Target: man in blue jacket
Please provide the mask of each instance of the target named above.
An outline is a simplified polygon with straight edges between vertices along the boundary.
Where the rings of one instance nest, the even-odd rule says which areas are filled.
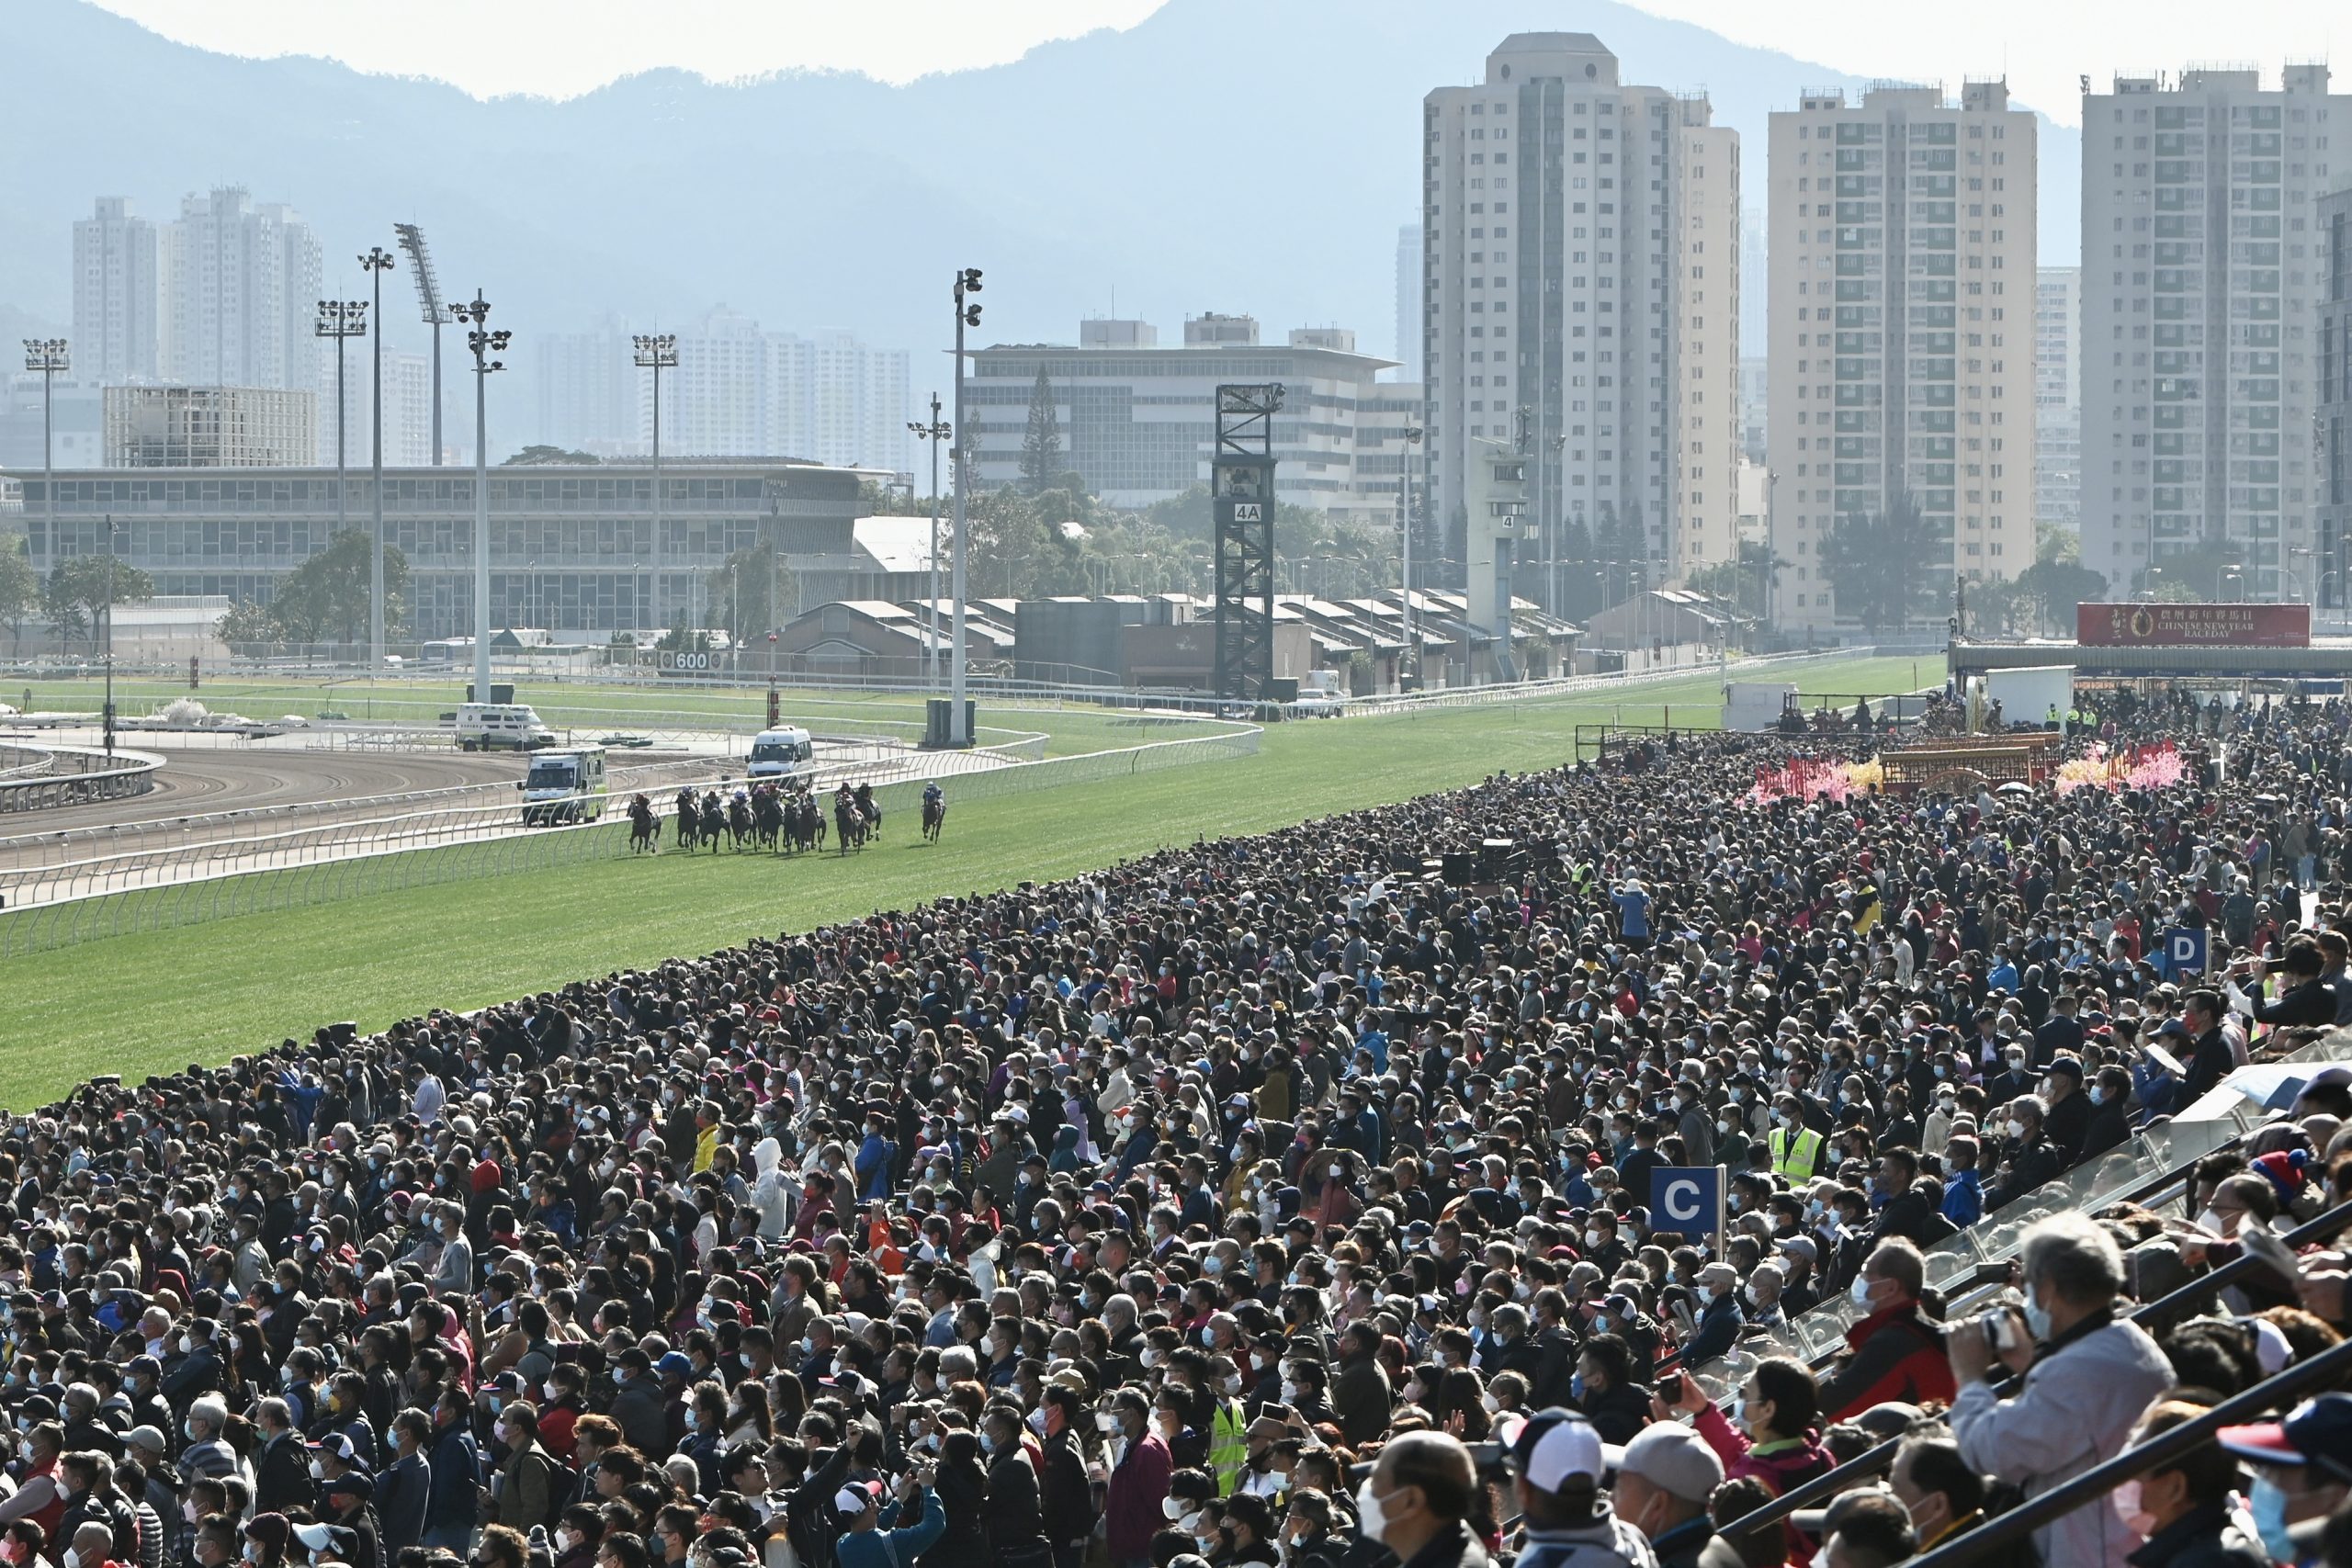
[[[930,1470],[926,1465],[908,1475],[898,1496],[886,1506],[879,1506],[880,1482],[853,1483],[843,1486],[833,1501],[842,1532],[834,1546],[835,1568],[908,1568],[944,1532],[945,1519],[943,1505],[929,1483]],[[919,1508],[917,1523],[890,1528]]]
[[[1696,1332],[1683,1348],[1682,1366],[1694,1370],[1731,1350],[1745,1322],[1739,1301],[1739,1279],[1735,1269],[1726,1263],[1715,1262],[1701,1269],[1696,1282],[1701,1290],[1712,1293],[1700,1316]]]
[[[433,1411],[435,1437],[429,1461],[430,1473],[423,1546],[446,1548],[464,1559],[469,1556],[479,1513],[481,1465],[469,1424],[469,1402],[464,1392],[453,1387],[444,1390]]]

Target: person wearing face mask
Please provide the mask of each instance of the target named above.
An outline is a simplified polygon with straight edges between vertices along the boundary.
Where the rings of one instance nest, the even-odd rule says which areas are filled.
[[[2170,1362],[2145,1331],[2116,1312],[2125,1276],[2120,1250],[2106,1230],[2084,1215],[2068,1212],[2039,1222],[2024,1233],[2019,1256],[2026,1300],[1998,1359],[2023,1378],[2013,1396],[1999,1398],[1986,1380],[1996,1354],[1984,1337],[1963,1323],[1945,1337],[1957,1392],[1948,1419],[1965,1460],[1982,1472],[2019,1484],[2030,1500],[2113,1457],[2128,1443],[2143,1413],[2175,1384]],[[2121,1568],[2137,1541],[2110,1506],[2095,1503],[2064,1516],[2034,1533],[2041,1562],[2078,1568]]]
[[[254,1425],[261,1440],[254,1461],[255,1479],[254,1506],[260,1513],[283,1512],[292,1508],[309,1508],[315,1498],[315,1484],[310,1473],[309,1450],[294,1426],[286,1400],[271,1396],[259,1401],[254,1409]]]
[[[2132,1079],[2127,1068],[2111,1065],[2100,1068],[2086,1094],[2091,1109],[2085,1132],[2082,1155],[2086,1160],[2121,1145],[2131,1134],[2131,1111]]]
[[[503,1523],[524,1532],[545,1523],[560,1500],[556,1495],[558,1473],[555,1461],[539,1441],[537,1410],[528,1401],[515,1400],[500,1408],[492,1435],[507,1455],[497,1470],[501,1479],[492,1491],[490,1523]]]
[[[1086,1462],[1077,1444],[1076,1423],[1086,1416],[1085,1401],[1080,1391],[1057,1382],[1046,1387],[1037,1409],[1043,1457],[1039,1483],[1039,1513],[1041,1528],[1053,1551],[1057,1568],[1077,1568],[1098,1516]]]
[[[1017,1405],[1001,1398],[985,1408],[978,1425],[978,1451],[988,1475],[987,1498],[981,1524],[996,1562],[1021,1563],[1025,1568],[1038,1568],[1050,1554],[1040,1515],[1042,1494],[1038,1471],[1023,1440],[1023,1418]]]
[[[1367,1443],[1385,1430],[1391,1413],[1391,1392],[1387,1372],[1377,1358],[1381,1337],[1378,1327],[1369,1322],[1351,1325],[1341,1337],[1340,1372],[1333,1387],[1332,1403],[1344,1438],[1351,1446]]]
[[[1109,1479],[1105,1501],[1105,1537],[1113,1568],[1144,1568],[1150,1561],[1150,1542],[1162,1522],[1161,1499],[1165,1496],[1174,1466],[1167,1445],[1151,1423],[1149,1404],[1138,1388],[1125,1387],[1114,1395],[1109,1412],[1124,1446]]]
[[[1696,1279],[1696,1287],[1707,1296],[1695,1332],[1682,1349],[1685,1366],[1699,1367],[1725,1354],[1736,1341],[1745,1322],[1736,1271],[1728,1263],[1715,1262],[1701,1268]]]
[[[1618,1519],[1646,1538],[1659,1568],[1695,1568],[1713,1533],[1706,1505],[1724,1478],[1722,1461],[1693,1431],[1671,1421],[1647,1427],[1613,1455],[1616,1480],[1611,1498]]]
[[[2234,1506],[2241,1456],[2211,1439],[2185,1451],[2168,1467],[2152,1470],[2119,1485],[2109,1498],[2109,1518],[2120,1522],[2123,1534],[2145,1539],[2129,1556],[2132,1568],[2267,1568],[2274,1562],[2292,1564],[2300,1559],[2281,1520],[2278,1522],[2278,1546],[2271,1547],[2269,1530],[2249,1539]],[[2206,1413],[2205,1407],[2184,1401],[2166,1400],[2154,1404],[2132,1442],[2136,1445]]]
[[[2221,1428],[2215,1438],[2222,1448],[2247,1463],[2254,1475],[2246,1504],[2265,1547],[2278,1564],[2302,1565],[2318,1560],[2312,1538],[2352,1492],[2352,1395],[2327,1393],[2305,1400],[2278,1420]]]
[[[57,1568],[53,1562],[43,1553],[46,1533],[29,1519],[9,1522],[0,1532],[0,1562],[5,1562],[8,1568]]]
[[[1861,1315],[1846,1329],[1847,1352],[1820,1382],[1820,1407],[1830,1422],[1846,1420],[1881,1403],[1949,1403],[1956,1390],[1943,1343],[1944,1327],[1928,1317],[1920,1305],[1926,1263],[1918,1248],[1906,1240],[1891,1240],[1881,1243],[1867,1258],[1849,1293]]]
[[[1444,1433],[1412,1430],[1384,1445],[1371,1474],[1360,1484],[1355,1498],[1359,1534],[1393,1551],[1403,1568],[1487,1568],[1488,1554],[1466,1521],[1476,1500],[1476,1477],[1469,1452],[1459,1440]]]
[[[2064,1168],[2062,1154],[2043,1134],[2046,1108],[2035,1094],[2020,1094],[2002,1107],[2007,1141],[1995,1183],[1985,1193],[1985,1207],[1990,1213],[2056,1179]]]
[[[1693,1415],[1696,1432],[1724,1462],[1727,1478],[1761,1478],[1777,1496],[1827,1472],[1834,1462],[1819,1443],[1818,1390],[1812,1371],[1801,1361],[1781,1356],[1758,1359],[1744,1380],[1728,1418],[1692,1378],[1682,1379],[1680,1403],[1670,1407],[1660,1398],[1653,1401],[1653,1415],[1664,1420],[1679,1410]],[[1814,1547],[1792,1522],[1783,1528],[1792,1560],[1811,1555]]]
[[[1890,1488],[1910,1517],[1919,1550],[1922,1553],[1981,1523],[1987,1492],[1984,1479],[1962,1459],[1958,1444],[1948,1438],[1923,1434],[1907,1438],[1898,1449],[1890,1472]]]

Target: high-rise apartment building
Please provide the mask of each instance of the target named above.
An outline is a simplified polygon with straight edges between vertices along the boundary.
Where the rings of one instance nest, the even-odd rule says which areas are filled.
[[[184,197],[180,217],[168,226],[159,248],[164,296],[161,363],[164,378],[186,385],[223,385],[316,391],[331,364],[326,344],[315,338],[316,301],[323,292],[321,248],[309,225],[288,206],[254,203],[242,187],[222,187],[207,195]]]
[[[608,457],[636,451],[640,437],[637,383],[651,374],[635,367],[630,335],[624,322],[609,317],[585,330],[536,334],[527,341],[535,356],[537,435],[539,442]],[[664,436],[670,428],[665,409]]]
[[[315,449],[315,396],[310,392],[263,389],[147,385],[107,387],[103,392],[105,467],[111,468],[283,468],[311,466]]]
[[[2305,581],[2312,604],[2335,611],[2352,601],[2352,187],[2332,192],[2320,199],[2314,226],[2317,280],[2315,436],[2320,470],[2314,477],[2313,496],[2317,536]]]
[[[1736,515],[1740,166],[1737,133],[1713,124],[1707,100],[1621,82],[1618,58],[1589,33],[1514,33],[1488,57],[1482,84],[1432,90],[1423,100],[1424,345],[1430,423],[1429,476],[1444,544],[1436,581],[1458,581],[1464,555],[1465,489],[1479,442],[1519,438],[1522,409],[1531,469],[1521,562],[1561,554],[1566,541],[1592,536],[1657,582],[1730,558]]]
[[[2316,478],[2312,459],[2317,314],[2327,270],[2316,227],[2319,199],[2351,175],[2352,96],[2330,94],[2327,66],[2296,63],[2268,90],[2256,69],[2187,69],[2176,78],[2116,76],[2110,92],[2084,96],[2081,497],[2084,565],[2103,572],[2119,596],[2143,584],[2151,565],[2226,540],[2242,549],[2247,598],[2295,597],[2312,565]],[[2202,598],[2217,589],[2202,581],[2186,585]]]
[[[2036,409],[2035,513],[2037,522],[2075,530],[2080,526],[2081,403],[2080,350],[2081,273],[2080,267],[2042,267],[2038,272],[2036,327]]]
[[[73,346],[77,370],[96,382],[119,385],[134,379],[153,379],[158,374],[160,291],[157,231],[152,220],[133,215],[125,197],[97,197],[94,216],[74,222],[73,240]]]
[[[1913,613],[1939,617],[1956,579],[2007,579],[2033,563],[2037,128],[2031,111],[2009,108],[2005,83],[1967,82],[1956,105],[1938,87],[1873,87],[1854,103],[1838,89],[1804,93],[1798,108],[1771,115],[1768,422],[1774,553],[1785,564],[1776,581],[1772,611],[1781,626],[1825,632],[1855,621],[1859,606],[1840,604],[1824,547],[1840,518],[1883,518],[1914,508],[1928,539]]]
[[[806,336],[763,331],[757,320],[720,307],[677,333],[676,365],[662,371],[662,444],[664,457],[783,457],[899,472],[910,470],[910,358],[906,351],[873,349],[847,332],[825,331]],[[538,440],[605,457],[648,455],[652,436],[652,372],[636,366],[631,326],[610,318],[585,331],[550,333],[537,345]]]
[[[430,355],[386,348],[382,353],[383,463],[387,467],[428,467],[432,461]],[[368,382],[375,361],[374,350],[364,338],[348,344],[349,362],[345,373],[342,418],[347,422],[345,467],[356,468],[371,464],[375,432]],[[334,368],[330,360],[323,391],[317,400],[320,417],[316,457],[301,460],[332,466],[335,458],[337,409]],[[470,440],[469,421],[464,437]]]
[[[1424,352],[1423,332],[1424,300],[1422,272],[1424,254],[1424,230],[1416,224],[1399,228],[1396,262],[1396,355],[1399,367],[1391,378],[1411,384],[1420,381]]]
[[[909,357],[905,352],[872,349],[846,331],[822,331],[806,337],[789,333],[770,333],[766,394],[771,452],[810,458],[834,466],[909,471]]]

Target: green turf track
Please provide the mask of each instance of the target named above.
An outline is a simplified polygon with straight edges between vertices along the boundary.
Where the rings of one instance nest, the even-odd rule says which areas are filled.
[[[1637,702],[1585,696],[1272,727],[1258,757],[953,807],[944,843],[922,847],[907,823],[893,820],[888,842],[855,856],[787,860],[729,854],[613,861],[488,882],[440,886],[90,943],[14,962],[0,992],[0,1105],[19,1109],[53,1098],[89,1075],[118,1071],[128,1079],[232,1055],[343,1018],[372,1029],[435,1004],[465,1009],[582,977],[928,898],[1074,874],[1162,845],[1250,831],[1475,782],[1500,767],[1521,772],[1566,761],[1577,723],[1654,723],[1669,705],[1677,723],[1713,723],[1719,681],[1712,674],[1636,689]],[[1889,692],[1942,680],[1939,658],[1823,660],[1794,676],[1807,692]]]

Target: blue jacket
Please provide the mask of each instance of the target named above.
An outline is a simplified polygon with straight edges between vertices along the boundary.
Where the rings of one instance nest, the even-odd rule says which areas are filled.
[[[1696,1333],[1684,1348],[1681,1363],[1687,1369],[1695,1369],[1725,1354],[1734,1347],[1745,1320],[1736,1293],[1727,1293],[1711,1300],[1701,1314]]]
[[[923,1512],[918,1524],[897,1529],[889,1528],[903,1512],[896,1499],[883,1507],[876,1529],[844,1533],[838,1538],[834,1548],[835,1568],[912,1568],[916,1559],[942,1536],[946,1523],[944,1507],[935,1491],[926,1486],[922,1493]]]
[[[481,1467],[474,1438],[462,1422],[454,1422],[437,1436],[429,1460],[430,1482],[425,1514],[426,1528],[475,1525],[478,1517]]]
[[[863,1201],[890,1198],[892,1145],[889,1140],[878,1134],[870,1134],[864,1140],[854,1163],[861,1179],[860,1196]]]
[[[1956,1227],[1963,1228],[1975,1223],[1983,1213],[1982,1175],[1977,1169],[1954,1172],[1947,1179],[1940,1211],[1944,1218]]]

